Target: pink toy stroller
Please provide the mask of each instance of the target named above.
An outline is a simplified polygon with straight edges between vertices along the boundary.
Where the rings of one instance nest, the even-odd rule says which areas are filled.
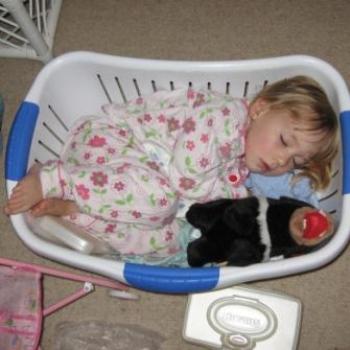
[[[40,350],[40,341],[42,330],[43,318],[93,291],[93,284],[121,291],[122,294],[128,287],[118,282],[112,281],[106,279],[69,273],[54,269],[27,263],[23,263],[8,259],[0,258],[0,350]],[[43,300],[42,281],[43,275],[48,275],[80,282],[84,282],[84,285],[75,292],[52,305],[43,309]]]

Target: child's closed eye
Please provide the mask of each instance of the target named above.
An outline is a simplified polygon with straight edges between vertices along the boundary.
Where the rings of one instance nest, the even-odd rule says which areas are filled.
[[[280,140],[283,146],[287,147],[288,145],[283,135],[281,133],[280,138]]]

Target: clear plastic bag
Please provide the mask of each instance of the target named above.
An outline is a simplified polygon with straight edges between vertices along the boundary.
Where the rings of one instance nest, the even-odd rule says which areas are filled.
[[[161,343],[166,339],[156,332],[137,325],[133,325],[108,323],[101,321],[85,321],[81,322],[65,322],[58,325],[56,329],[56,335],[54,345],[54,350],[141,350],[159,350]]]

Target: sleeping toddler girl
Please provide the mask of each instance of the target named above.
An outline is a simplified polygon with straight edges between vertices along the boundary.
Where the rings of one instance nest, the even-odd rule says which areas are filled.
[[[236,98],[211,91],[196,91],[192,89],[182,89],[171,91],[160,91],[146,97],[139,97],[123,105],[111,104],[103,106],[103,116],[89,116],[79,119],[71,130],[59,158],[42,165],[34,165],[25,177],[15,186],[5,207],[5,214],[12,215],[30,210],[34,216],[51,215],[61,216],[84,228],[94,236],[107,242],[121,254],[155,254],[159,256],[170,256],[180,249],[177,237],[179,222],[175,219],[180,208],[186,208],[194,202],[204,202],[220,198],[240,198],[248,195],[244,183],[250,172],[273,176],[296,170],[298,176],[308,176],[315,190],[325,188],[330,180],[331,163],[337,152],[338,138],[338,127],[337,118],[324,91],[314,80],[303,76],[298,76],[268,85],[250,102],[243,98]]]

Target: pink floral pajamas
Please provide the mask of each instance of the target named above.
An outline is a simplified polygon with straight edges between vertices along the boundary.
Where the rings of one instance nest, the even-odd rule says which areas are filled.
[[[247,108],[246,101],[211,92],[196,92],[192,90],[176,90],[171,92],[161,91],[145,98],[140,97],[124,105],[111,104],[103,107],[104,116],[90,116],[79,119],[71,131],[58,161],[50,162],[43,167],[40,173],[44,196],[74,200],[82,212],[68,219],[83,227],[96,236],[106,241],[119,252],[125,254],[137,254],[154,253],[158,256],[167,256],[180,250],[177,239],[178,221],[174,219],[180,207],[187,206],[195,201],[206,201],[221,197],[235,198],[247,195],[243,184],[248,172],[244,163],[244,149]]]

